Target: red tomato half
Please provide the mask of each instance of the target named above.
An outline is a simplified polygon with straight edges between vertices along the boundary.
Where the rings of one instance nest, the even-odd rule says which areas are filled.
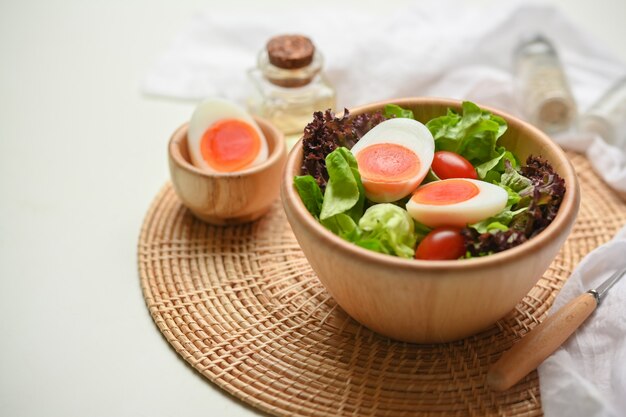
[[[435,152],[431,167],[434,172],[440,179],[463,178],[478,179],[476,171],[470,162],[460,155],[453,152],[445,151]]]
[[[460,232],[460,229],[452,227],[441,227],[431,231],[420,243],[417,248],[415,255],[415,259],[432,260],[451,260],[461,258],[465,253],[465,244],[464,239]]]

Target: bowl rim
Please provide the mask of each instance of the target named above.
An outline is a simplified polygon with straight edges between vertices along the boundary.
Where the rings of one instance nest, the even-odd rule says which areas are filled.
[[[189,122],[184,123],[174,131],[168,143],[168,152],[173,161],[179,166],[184,169],[195,174],[208,178],[236,178],[251,175],[262,171],[274,165],[280,161],[282,154],[286,152],[283,135],[275,126],[266,120],[257,116],[253,116],[253,118],[260,128],[264,135],[269,147],[271,147],[270,141],[273,145],[267,159],[262,163],[246,169],[239,171],[224,173],[210,173],[198,168],[184,158],[180,150],[180,143],[183,137],[187,137]]]
[[[521,256],[541,250],[560,234],[563,228],[569,229],[573,224],[579,208],[580,194],[578,182],[574,169],[562,149],[540,130],[526,122],[503,111],[477,103],[479,107],[504,118],[509,123],[531,131],[545,147],[550,149],[563,160],[563,178],[566,184],[566,192],[556,217],[541,233],[518,246],[504,251],[486,256],[460,260],[429,260],[407,259],[367,250],[343,239],[323,227],[308,211],[301,200],[293,184],[293,172],[301,168],[301,162],[296,162],[296,156],[302,151],[302,138],[298,141],[289,154],[283,173],[283,204],[292,206],[292,212],[305,227],[319,239],[328,241],[333,248],[353,257],[371,262],[387,264],[397,270],[418,271],[456,271],[470,269],[477,269],[511,263]],[[406,97],[379,101],[349,109],[352,116],[382,108],[385,104],[396,104],[400,106],[430,105],[435,104],[447,107],[460,108],[462,100],[431,97]]]

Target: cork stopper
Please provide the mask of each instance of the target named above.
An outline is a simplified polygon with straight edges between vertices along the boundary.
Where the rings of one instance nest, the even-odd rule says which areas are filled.
[[[268,42],[266,47],[270,63],[278,68],[287,69],[297,69],[308,66],[312,62],[315,51],[315,47],[309,38],[301,35],[281,35],[271,38]]]

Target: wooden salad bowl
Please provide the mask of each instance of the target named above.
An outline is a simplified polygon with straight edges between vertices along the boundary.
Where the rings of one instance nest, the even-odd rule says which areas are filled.
[[[238,224],[256,220],[268,211],[279,194],[281,176],[287,155],[283,134],[267,121],[259,118],[254,118],[268,142],[269,158],[261,164],[240,172],[217,174],[208,173],[192,165],[187,146],[187,137],[188,123],[183,124],[171,137],[168,147],[168,156],[171,178],[175,191],[183,203],[198,218],[210,224],[219,225]]]
[[[293,185],[293,177],[301,173],[303,152],[301,141],[296,145],[289,155],[283,176],[281,191],[283,206],[294,233],[311,266],[323,284],[341,307],[356,320],[376,332],[397,340],[421,343],[443,342],[460,339],[484,330],[513,309],[538,281],[554,259],[573,226],[580,204],[580,191],[574,170],[563,151],[538,129],[510,115],[485,106],[480,106],[507,120],[508,130],[498,143],[514,153],[523,162],[530,154],[547,159],[565,182],[566,192],[557,216],[545,230],[520,246],[489,256],[462,260],[432,261],[404,259],[367,250],[345,241],[324,228],[306,209]],[[461,101],[432,98],[404,98],[370,104],[350,110],[351,115],[381,110],[385,104],[393,103],[413,111],[416,119],[424,123],[433,118],[445,114],[448,107],[460,110]]]

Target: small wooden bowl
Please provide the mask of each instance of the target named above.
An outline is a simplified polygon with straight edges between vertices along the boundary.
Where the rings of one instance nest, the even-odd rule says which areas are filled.
[[[486,108],[507,120],[509,129],[500,142],[524,162],[530,154],[545,157],[565,181],[567,191],[559,211],[553,222],[537,236],[517,247],[497,254],[475,259],[444,261],[407,260],[366,250],[344,240],[328,231],[309,214],[293,185],[293,177],[300,174],[303,154],[301,142],[296,145],[289,155],[281,189],[283,206],[298,242],[316,274],[340,306],[355,319],[376,332],[403,341],[423,343],[451,341],[474,334],[490,326],[514,308],[536,283],[551,263],[570,232],[579,208],[580,194],[576,175],[565,154],[541,131],[518,119],[494,109]],[[424,122],[446,113],[447,108],[461,109],[460,101],[429,98],[393,99],[350,110],[351,115],[380,110],[387,103],[394,103],[412,110],[419,121]]]
[[[188,124],[186,123],[174,132],[168,146],[169,165],[172,183],[177,194],[184,204],[198,218],[210,224],[219,225],[238,224],[256,220],[266,213],[278,196],[282,171],[285,163],[287,153],[283,134],[267,121],[259,118],[254,118],[268,141],[269,157],[264,163],[241,172],[218,174],[207,173],[191,164],[188,150],[187,139]]]

